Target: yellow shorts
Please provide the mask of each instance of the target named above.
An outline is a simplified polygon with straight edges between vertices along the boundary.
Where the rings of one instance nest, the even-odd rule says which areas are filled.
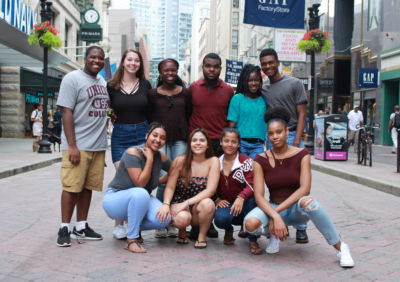
[[[105,162],[105,151],[80,151],[80,161],[78,165],[73,165],[69,160],[69,155],[68,150],[63,150],[62,152],[61,173],[60,173],[63,190],[74,193],[78,193],[85,189],[97,191],[102,191],[103,187],[103,183]]]

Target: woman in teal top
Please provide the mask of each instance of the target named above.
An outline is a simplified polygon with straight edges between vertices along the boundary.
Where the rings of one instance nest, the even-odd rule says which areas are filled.
[[[236,127],[240,133],[241,138],[240,143],[240,152],[254,159],[256,155],[264,151],[264,144],[266,132],[266,124],[263,117],[266,110],[266,104],[261,94],[262,81],[261,70],[258,66],[247,64],[243,68],[239,77],[237,87],[237,93],[232,98],[230,102],[227,119],[230,127]]]

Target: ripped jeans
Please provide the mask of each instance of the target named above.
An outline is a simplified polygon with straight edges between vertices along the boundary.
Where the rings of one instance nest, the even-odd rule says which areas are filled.
[[[294,204],[286,210],[279,212],[282,219],[286,225],[295,226],[306,223],[311,220],[330,245],[334,245],[340,241],[340,236],[336,230],[335,226],[326,212],[320,204],[313,197],[305,196],[300,199]],[[244,222],[250,218],[256,218],[263,224],[258,229],[253,232],[248,232],[255,235],[264,235],[264,230],[268,228],[269,217],[258,207],[256,207],[246,215]],[[306,203],[305,208],[300,207],[300,202],[304,199],[313,199],[307,205],[307,200],[304,202]],[[278,205],[278,204],[270,202],[271,206],[275,209]]]

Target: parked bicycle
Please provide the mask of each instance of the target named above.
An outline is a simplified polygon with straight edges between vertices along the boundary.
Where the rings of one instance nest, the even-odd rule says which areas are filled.
[[[359,130],[358,139],[357,156],[357,160],[358,164],[362,164],[372,166],[372,143],[373,145],[372,130],[375,129],[379,129],[380,125],[378,124],[374,124],[376,125],[370,125],[358,127],[357,130]]]

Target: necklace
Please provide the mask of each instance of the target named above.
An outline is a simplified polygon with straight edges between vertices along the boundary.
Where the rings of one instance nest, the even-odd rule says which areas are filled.
[[[281,166],[283,163],[284,159],[276,159],[272,149],[270,151],[275,161],[278,161],[280,164]]]

